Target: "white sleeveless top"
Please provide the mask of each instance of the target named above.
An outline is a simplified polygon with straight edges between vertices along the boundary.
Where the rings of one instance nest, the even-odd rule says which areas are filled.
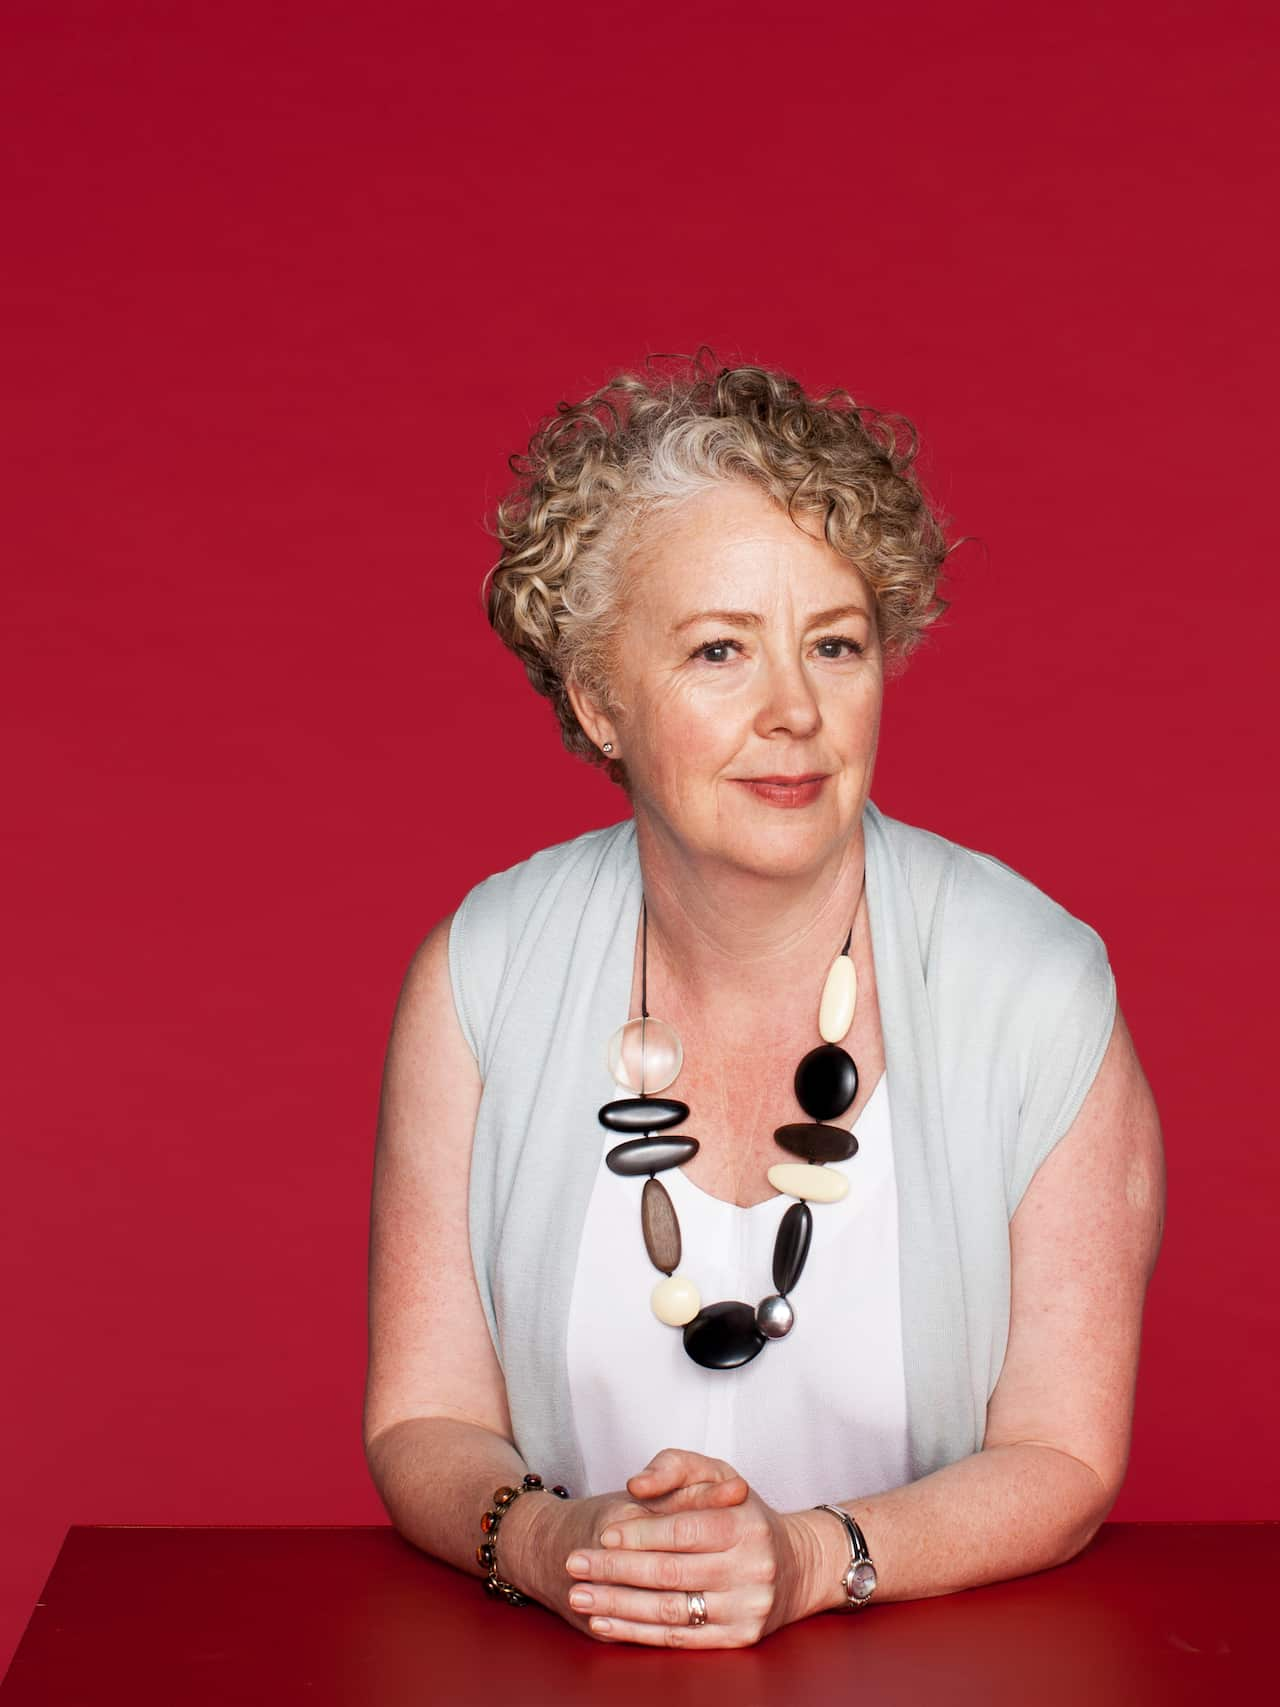
[[[684,1351],[682,1331],[657,1320],[649,1296],[661,1277],[647,1256],[640,1221],[641,1180],[612,1174],[603,1158],[617,1136],[604,1132],[577,1257],[569,1310],[567,1356],[572,1413],[587,1473],[582,1496],[618,1490],[663,1447],[685,1447],[728,1461],[775,1511],[795,1511],[826,1499],[864,1496],[903,1485],[911,1478],[900,1298],[897,1201],[887,1079],[883,1073],[854,1126],[860,1149],[850,1160],[827,1164],[850,1178],[850,1192],[836,1204],[813,1204],[813,1232],[803,1274],[790,1296],[796,1319],[790,1334],[768,1342],[752,1362],[732,1370],[708,1370]],[[659,1175],[676,1208],[683,1242],[679,1271],[695,1282],[704,1304],[730,1297],[755,1304],[772,1292],[772,1252],[778,1225],[795,1198],[779,1193],[747,1208],[714,1198],[677,1167]]]

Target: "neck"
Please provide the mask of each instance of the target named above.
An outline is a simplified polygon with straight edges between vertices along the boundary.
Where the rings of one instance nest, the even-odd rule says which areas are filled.
[[[861,813],[852,834],[815,867],[789,876],[760,873],[691,851],[672,837],[667,827],[637,804],[635,811],[637,847],[647,908],[651,990],[656,966],[664,982],[695,1003],[728,990],[749,1001],[755,995],[764,1005],[797,987],[820,984],[834,956],[840,952],[856,915],[864,913],[863,887],[865,843]]]

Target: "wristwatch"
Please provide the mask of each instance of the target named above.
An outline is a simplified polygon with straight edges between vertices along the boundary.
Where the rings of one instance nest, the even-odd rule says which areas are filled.
[[[860,1527],[845,1510],[833,1504],[822,1503],[811,1508],[829,1510],[840,1518],[849,1539],[851,1554],[851,1561],[841,1580],[846,1594],[846,1609],[853,1610],[865,1607],[874,1595],[877,1585],[877,1574]]]

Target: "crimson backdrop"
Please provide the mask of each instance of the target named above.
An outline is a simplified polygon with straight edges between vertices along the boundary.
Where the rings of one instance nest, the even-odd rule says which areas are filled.
[[[483,624],[477,587],[494,551],[481,526],[535,417],[651,351],[713,346],[911,414],[931,447],[925,474],[972,544],[954,559],[952,613],[889,700],[874,796],[882,809],[1003,857],[1102,932],[1166,1128],[1171,1210],[1148,1311],[1131,1474],[1116,1517],[1280,1517],[1274,1451],[1277,1160],[1272,1124],[1275,808],[1260,770],[1276,632],[1272,452],[1275,146],[1263,122],[1277,46],[1273,7],[1239,4],[913,5],[707,3],[422,6],[8,0],[0,77],[7,171],[8,565],[4,589],[6,764],[5,1370],[0,1650],[7,1657],[69,1522],[365,1522],[383,1516],[360,1454],[368,1184],[382,1053],[399,981],[415,944],[473,881],[536,848],[623,815],[624,797],[561,751],[551,715]]]

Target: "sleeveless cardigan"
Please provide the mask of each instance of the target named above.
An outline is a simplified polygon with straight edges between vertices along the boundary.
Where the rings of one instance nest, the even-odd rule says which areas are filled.
[[[1010,1312],[1010,1220],[1035,1171],[1071,1125],[1100,1066],[1116,1016],[1115,980],[1101,936],[1002,861],[881,813],[869,798],[863,811],[867,903],[888,1086],[899,1220],[900,1288],[912,1481],[983,1448],[988,1401],[1004,1364]],[[475,1281],[506,1386],[515,1444],[529,1468],[579,1494],[585,1478],[569,1393],[566,1347],[569,1305],[581,1232],[605,1133],[596,1111],[617,1092],[605,1060],[606,1039],[627,1018],[642,887],[634,819],[628,819],[546,848],[480,882],[466,894],[450,921],[449,966],[456,1011],[483,1081],[472,1146],[467,1217]]]

